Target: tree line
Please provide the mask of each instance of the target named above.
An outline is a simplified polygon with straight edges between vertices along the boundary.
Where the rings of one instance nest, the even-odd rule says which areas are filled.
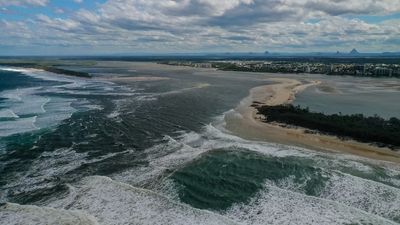
[[[327,115],[322,113],[312,112],[307,108],[302,108],[298,106],[289,105],[267,106],[261,106],[257,107],[258,113],[265,116],[265,122],[275,122],[298,126],[318,131],[324,133],[338,136],[344,138],[352,138],[358,141],[378,144],[380,146],[385,146],[394,149],[398,149],[400,146],[400,120],[396,118],[391,118],[386,120],[376,115],[374,116],[367,117],[362,114],[344,115],[340,114]]]

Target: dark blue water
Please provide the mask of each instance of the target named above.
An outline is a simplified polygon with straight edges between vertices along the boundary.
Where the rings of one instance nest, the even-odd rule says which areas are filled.
[[[19,123],[33,124],[31,120],[20,122],[21,118],[10,118],[11,126],[15,131],[2,138],[4,153],[0,156],[3,163],[3,167],[0,183],[6,187],[2,194],[2,198],[7,198],[20,203],[30,203],[40,196],[57,192],[62,185],[88,175],[106,175],[116,173],[146,163],[143,159],[143,150],[163,142],[165,136],[177,136],[183,132],[198,132],[215,117],[235,106],[237,100],[246,96],[248,89],[256,83],[252,81],[245,83],[239,81],[228,84],[221,78],[188,77],[182,74],[168,74],[170,80],[150,82],[133,82],[121,84],[112,84],[95,80],[85,80],[71,86],[67,78],[65,86],[43,80],[38,80],[19,73],[10,73],[10,83],[15,83],[12,93],[27,89],[41,87],[31,93],[21,95],[21,99],[28,98],[32,100],[39,99],[36,104],[25,107],[31,109],[39,107],[48,98],[53,99],[45,107],[50,106],[53,100],[63,108],[52,108],[52,111],[29,113],[29,118],[37,117],[36,122],[42,117],[57,117],[67,114],[51,124],[20,129]],[[49,164],[56,163],[53,174],[47,174],[43,168]],[[120,68],[121,75],[125,76],[130,73],[128,69]],[[102,74],[93,73],[95,77],[102,78]],[[203,89],[204,83],[214,84]],[[20,104],[21,100],[17,100],[12,104]],[[31,104],[22,100],[23,105]],[[44,187],[37,190],[36,186]],[[18,82],[19,78],[25,82]]]
[[[1,107],[0,131],[4,132],[0,140],[0,201],[45,206],[68,210],[83,210],[105,224],[128,224],[133,221],[139,224],[157,218],[160,224],[185,224],[184,219],[196,214],[199,224],[221,224],[221,218],[246,224],[394,224],[399,221],[400,212],[396,206],[400,204],[400,169],[393,165],[373,162],[359,158],[321,153],[295,147],[240,139],[223,130],[224,113],[236,107],[243,98],[247,96],[250,88],[268,83],[263,79],[265,75],[177,68],[146,63],[112,62],[100,62],[90,67],[64,67],[77,70],[90,72],[94,79],[85,79],[47,74],[30,75],[14,72],[2,72]],[[162,80],[110,80],[110,77],[162,77]],[[22,207],[19,212],[12,211],[11,215],[20,216],[26,210]],[[11,213],[0,206],[0,223],[2,212]],[[141,189],[130,188],[125,185],[129,184]],[[196,209],[209,209],[209,213]],[[108,177],[122,183],[112,182]],[[10,110],[17,116],[12,118]]]
[[[8,71],[0,70],[0,91],[9,90],[20,88],[22,88],[40,86],[48,82],[42,80],[30,77],[19,72]]]

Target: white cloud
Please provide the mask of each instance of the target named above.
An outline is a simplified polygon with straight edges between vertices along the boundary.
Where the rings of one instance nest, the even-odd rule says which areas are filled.
[[[385,21],[380,23],[368,23],[359,19],[348,19],[347,15],[354,17],[358,15],[385,15],[400,12],[400,0],[296,0],[163,0],[110,0],[94,9],[83,9],[79,10],[68,18],[51,18],[45,15],[39,15],[34,20],[26,22],[24,32],[34,34],[22,41],[47,45],[74,46],[91,46],[97,49],[110,49],[117,51],[190,51],[204,50],[223,51],[229,50],[248,51],[254,51],[262,49],[291,50],[299,49],[304,51],[345,49],[355,47],[364,46],[370,50],[391,50],[399,43],[400,20]],[[5,34],[0,34],[0,42],[4,39]],[[311,18],[315,22],[308,22]]]
[[[13,5],[18,6],[24,6],[28,5],[37,6],[46,6],[48,4],[48,0],[0,0],[0,6],[9,6]]]

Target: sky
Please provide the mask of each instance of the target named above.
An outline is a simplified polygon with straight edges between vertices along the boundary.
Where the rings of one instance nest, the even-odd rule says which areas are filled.
[[[400,0],[0,0],[0,55],[88,55],[133,54],[190,53],[227,52],[348,52],[355,47],[360,52],[371,52],[400,51]]]

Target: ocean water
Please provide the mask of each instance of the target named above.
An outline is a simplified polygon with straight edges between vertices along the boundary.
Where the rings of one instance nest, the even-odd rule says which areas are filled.
[[[265,79],[268,75],[217,71],[165,66],[149,63],[109,62],[98,62],[94,67],[73,67],[73,69],[93,73],[94,79],[82,79],[57,75],[38,71],[3,68],[0,72],[0,200],[6,204],[0,205],[0,224],[43,224],[396,224],[400,223],[400,165],[336,153],[329,154],[292,146],[247,140],[234,136],[224,129],[224,115],[236,107],[242,99],[246,97],[250,88],[268,83]],[[168,79],[147,81],[109,80],[116,77],[162,77]]]

